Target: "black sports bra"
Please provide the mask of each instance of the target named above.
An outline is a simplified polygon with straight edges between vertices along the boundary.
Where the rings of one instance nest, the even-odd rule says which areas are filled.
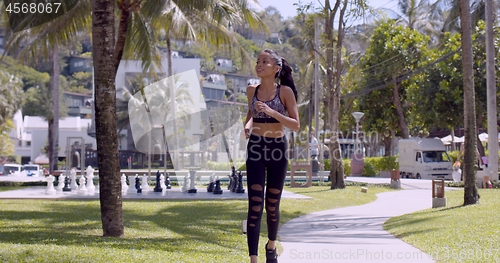
[[[259,112],[256,110],[254,105],[256,101],[261,101],[257,97],[258,89],[260,86],[259,84],[256,88],[255,93],[252,100],[250,109],[254,123],[278,123],[280,122],[276,119],[267,115],[267,114],[263,112]],[[277,85],[276,94],[274,98],[268,101],[263,102],[267,105],[272,109],[285,116],[288,116],[288,112],[286,108],[282,102],[279,96],[280,90],[281,85]]]

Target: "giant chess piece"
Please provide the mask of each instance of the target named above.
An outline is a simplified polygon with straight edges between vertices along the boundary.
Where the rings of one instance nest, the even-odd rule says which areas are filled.
[[[213,192],[215,185],[215,173],[211,173],[213,174],[209,177],[209,184],[207,188],[207,192]]]
[[[55,178],[51,175],[49,175],[46,179],[47,183],[47,187],[45,191],[45,194],[48,195],[52,195],[56,194],[56,189],[54,187],[54,180]]]
[[[234,165],[232,168],[231,178],[231,182],[232,182],[230,191],[232,192],[236,192],[236,189],[238,185],[238,178]]]
[[[137,190],[135,184],[134,186],[135,180],[136,177],[137,179],[138,175],[137,173],[134,177],[133,175],[128,177],[128,180],[130,185],[127,192],[128,193],[132,194],[133,193],[137,193]]]
[[[197,190],[195,186],[196,172],[196,170],[191,170],[189,171],[190,177],[190,187],[189,185],[188,193],[197,193]]]
[[[127,182],[127,178],[125,174],[122,174],[121,179],[122,190],[122,194],[126,194],[129,187],[128,188]]]
[[[243,188],[242,177],[243,177],[241,171],[238,171],[238,184],[235,191],[237,193],[245,193],[245,189]]]
[[[150,191],[150,187],[148,183],[148,177],[145,173],[142,178],[142,186],[141,184],[142,189],[144,192],[148,192]]]
[[[135,188],[137,192],[138,193],[142,193],[141,183],[140,180],[139,176],[136,176],[135,181]]]
[[[92,195],[94,195],[96,191],[96,189],[93,180],[94,176],[94,172],[95,170],[89,165],[86,170],[86,180],[87,178],[86,186],[87,194]]]
[[[87,191],[85,184],[85,178],[83,174],[82,174],[80,178],[79,177],[79,181],[78,194],[83,195],[84,195],[88,192]]]
[[[159,171],[157,171],[156,176],[156,184],[154,190],[154,192],[162,192],[163,190],[162,186],[161,185],[161,175]]]
[[[181,192],[187,192],[189,184],[189,178],[187,174],[183,179],[183,185],[181,189]]]
[[[59,175],[58,178],[58,184],[56,188],[57,191],[62,191],[64,187],[64,181],[63,177],[64,177],[63,175]]]
[[[213,191],[213,194],[221,194],[223,193],[223,189],[222,191],[220,184],[220,180],[217,176],[217,178],[215,182],[215,187]]]
[[[162,188],[162,192],[165,192],[166,191],[165,178],[163,174],[161,174],[160,177],[160,187]]]
[[[68,192],[72,190],[70,184],[70,180],[69,176],[65,176],[64,181],[64,186],[62,190],[64,191],[62,192]],[[62,176],[61,174],[60,176]]]
[[[76,169],[72,168],[74,169],[71,169],[70,175],[71,179],[71,190],[78,190],[78,186],[76,180],[77,182],[76,175]]]
[[[229,183],[227,188],[230,192],[231,191],[232,185],[232,176],[230,175],[228,175],[228,183]]]
[[[172,186],[170,180],[170,175],[167,171],[165,181],[166,189],[171,189]]]

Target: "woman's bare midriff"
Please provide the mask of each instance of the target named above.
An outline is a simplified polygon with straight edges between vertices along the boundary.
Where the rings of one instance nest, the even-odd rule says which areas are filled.
[[[284,126],[280,123],[256,123],[254,122],[251,130],[251,134],[272,138],[277,138],[285,136],[284,131]]]

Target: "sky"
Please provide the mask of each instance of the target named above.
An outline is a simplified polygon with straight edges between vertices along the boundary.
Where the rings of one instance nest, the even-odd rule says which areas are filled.
[[[262,8],[265,8],[269,6],[275,6],[281,14],[283,18],[294,17],[297,13],[297,6],[292,5],[299,2],[299,0],[258,0]],[[374,8],[380,8],[397,9],[397,0],[368,0],[370,6]],[[319,6],[319,2],[325,2],[322,0],[301,0],[302,3],[308,3],[312,2],[317,6]]]

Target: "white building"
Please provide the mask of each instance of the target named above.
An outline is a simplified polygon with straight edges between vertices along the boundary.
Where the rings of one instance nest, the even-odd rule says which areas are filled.
[[[24,164],[33,160],[42,153],[44,148],[48,145],[48,123],[44,118],[37,116],[25,116],[23,120],[21,111],[18,111],[15,115],[13,119],[16,128],[10,131],[10,137],[15,141],[15,155],[21,156],[21,163]],[[59,119],[58,149],[58,157],[62,158],[66,157],[66,152],[69,148],[67,144],[69,137],[70,139],[70,144],[72,144],[83,139],[87,148],[96,149],[96,140],[87,134],[87,130],[91,123],[91,119],[83,119],[79,117],[67,117]],[[126,142],[119,142],[124,144]]]
[[[34,116],[25,116],[23,120],[21,110],[15,114],[13,119],[15,127],[8,136],[15,142],[15,155],[21,156],[21,161],[23,164],[33,160],[40,155],[48,143],[48,123],[42,117]],[[66,157],[67,143],[67,138],[82,138],[87,146],[87,148],[96,149],[96,139],[88,135],[88,129],[91,125],[92,119],[83,119],[79,117],[66,117],[59,120],[59,136],[58,140],[59,146],[58,156],[62,158]],[[132,77],[138,74],[142,74],[142,70],[141,61],[122,61],[117,72],[116,81],[116,87],[126,86],[127,81],[126,77]],[[195,70],[199,80],[200,72],[200,59],[173,59],[174,74],[176,74],[191,70]],[[167,64],[168,60],[165,57],[162,62],[162,69],[156,70],[159,78],[166,76]],[[126,138],[120,135],[120,143],[121,149],[126,149]],[[186,131],[186,136],[194,136],[201,131],[194,130],[192,131]],[[194,100],[196,105],[199,105],[199,99],[201,96],[201,90],[198,98]],[[75,143],[76,139],[71,139],[71,144]],[[192,121],[199,123],[200,119]]]

